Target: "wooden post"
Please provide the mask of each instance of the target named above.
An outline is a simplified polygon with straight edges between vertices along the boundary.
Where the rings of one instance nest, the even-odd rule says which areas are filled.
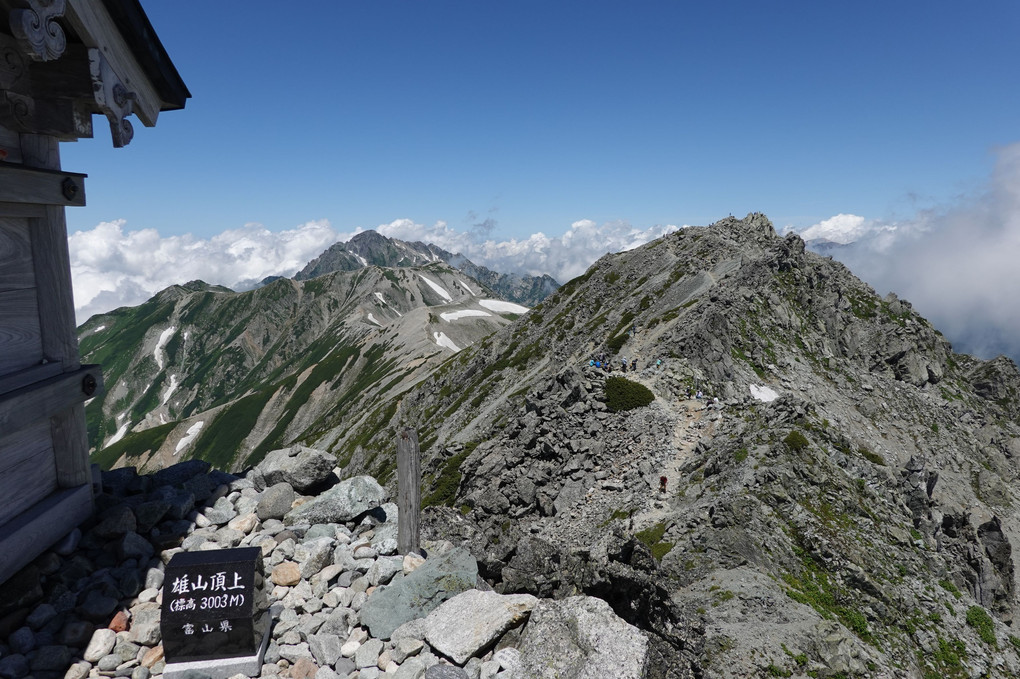
[[[398,550],[400,554],[418,553],[420,549],[419,538],[421,471],[419,444],[416,431],[405,427],[398,436],[397,445],[398,511]]]

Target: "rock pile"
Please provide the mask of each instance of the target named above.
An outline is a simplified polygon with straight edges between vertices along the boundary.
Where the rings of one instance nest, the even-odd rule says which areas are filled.
[[[262,550],[274,623],[261,676],[297,679],[454,678],[528,677],[589,676],[642,677],[648,644],[645,634],[618,618],[604,601],[584,596],[552,601],[525,594],[496,594],[480,577],[472,555],[448,542],[426,543],[425,555],[397,555],[396,505],[386,502],[387,492],[368,476],[337,481],[330,456],[308,448],[297,447],[273,453],[244,477],[212,470],[202,461],[185,461],[147,477],[128,467],[103,473],[95,517],[6,583],[0,592],[0,678],[81,679],[88,677],[159,678],[166,665],[161,643],[160,610],[165,566],[176,552],[252,546]],[[301,495],[311,489],[323,490],[316,496]]]

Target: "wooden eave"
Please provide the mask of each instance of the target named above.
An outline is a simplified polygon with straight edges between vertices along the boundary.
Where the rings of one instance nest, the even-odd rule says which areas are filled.
[[[102,0],[120,33],[125,39],[134,56],[158,92],[162,103],[162,110],[175,110],[184,108],[186,101],[191,95],[143,10],[138,0]]]
[[[65,141],[92,136],[92,115],[98,113],[108,117],[116,147],[129,143],[133,134],[128,117],[133,113],[145,126],[155,126],[160,111],[181,109],[191,95],[167,54],[137,0],[0,0],[0,126],[22,133],[46,134]]]
[[[133,111],[146,127],[155,126],[159,111],[181,109],[190,94],[166,53],[137,0],[68,0],[64,18],[85,46],[100,49],[112,68],[127,89],[135,94]],[[146,46],[146,40],[153,40],[152,44]]]

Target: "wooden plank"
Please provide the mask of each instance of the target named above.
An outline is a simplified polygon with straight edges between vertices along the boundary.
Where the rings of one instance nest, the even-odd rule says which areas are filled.
[[[80,364],[80,358],[74,308],[69,255],[64,208],[55,206],[47,206],[47,218],[30,221],[39,318],[43,355],[49,360],[62,362],[66,370],[76,370]]]
[[[101,393],[103,389],[102,372],[98,365],[86,365],[75,371],[63,374],[2,395],[0,395],[0,430],[6,433],[17,431],[41,419],[48,419],[65,411],[73,406]],[[86,378],[95,385],[91,393],[87,393],[84,388]]]
[[[129,92],[135,93],[133,111],[146,127],[154,126],[161,108],[161,101],[155,89],[134,56],[123,37],[116,28],[113,20],[101,2],[93,0],[69,0],[64,17],[87,47],[99,48]]]
[[[88,482],[90,477],[90,464],[84,404],[78,403],[62,413],[56,415],[50,419],[50,429],[54,451],[54,457],[57,485],[62,488],[74,487]]]
[[[0,375],[5,375],[19,371],[41,363],[43,356],[36,292],[35,289],[0,292]]]
[[[0,440],[0,497],[5,498],[0,504],[0,526],[57,490],[56,470],[52,440],[47,420],[42,420]]]
[[[35,288],[34,268],[32,261],[31,242],[27,220],[7,217],[0,217],[0,292],[9,290]]]
[[[76,488],[57,491],[6,523],[0,531],[0,583],[5,581],[68,533],[92,515],[93,507],[92,489],[90,485],[83,485]]]
[[[59,362],[50,362],[45,364],[38,364],[11,374],[0,376],[0,395],[52,378],[63,373],[63,365]]]
[[[85,175],[80,173],[55,172],[4,163],[0,165],[0,201],[67,206],[85,206]]]
[[[420,504],[421,470],[419,444],[416,431],[406,427],[398,436],[397,443],[398,507],[398,550],[400,554],[418,553],[420,549]]]

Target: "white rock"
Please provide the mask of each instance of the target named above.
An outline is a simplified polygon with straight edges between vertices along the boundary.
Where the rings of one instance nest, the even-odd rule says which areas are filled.
[[[433,648],[462,665],[480,650],[488,646],[514,625],[522,623],[539,600],[528,594],[506,595],[476,590],[468,590],[444,602],[426,617],[426,639]]]
[[[112,651],[117,639],[116,632],[110,629],[102,628],[95,631],[83,655],[83,659],[91,663],[95,663]]]

